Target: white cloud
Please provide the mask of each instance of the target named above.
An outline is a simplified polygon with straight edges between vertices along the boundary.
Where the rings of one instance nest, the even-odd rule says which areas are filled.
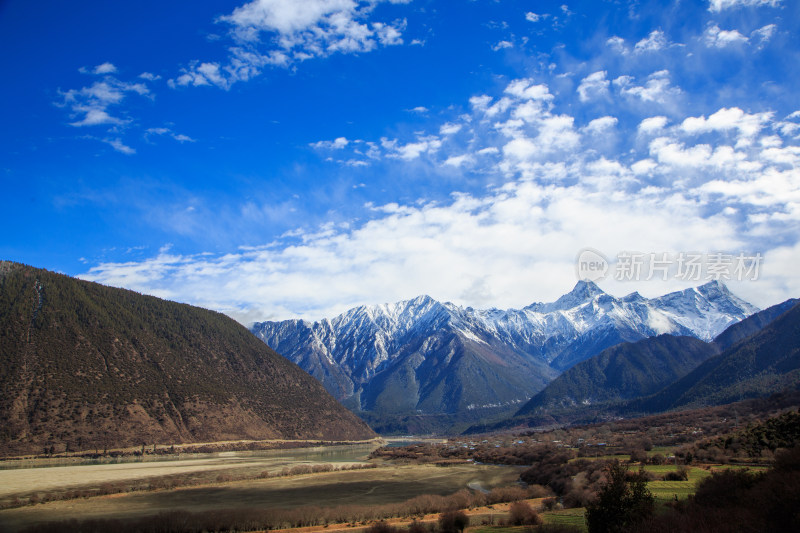
[[[649,76],[644,86],[638,86],[633,84],[634,79],[629,76],[621,76],[613,80],[614,85],[619,88],[620,94],[638,98],[645,102],[653,102],[663,104],[667,103],[670,98],[680,94],[680,89],[671,85],[668,70],[664,70],[655,72]]]
[[[106,130],[105,136],[86,135],[85,138],[98,140],[109,145],[119,152],[128,155],[133,155],[136,151],[121,137],[131,129],[137,127],[136,120],[130,117],[128,103],[131,96],[138,96],[153,99],[153,95],[147,83],[157,81],[161,77],[146,72],[139,75],[136,81],[123,81],[115,75],[119,70],[112,64],[107,62],[90,69],[81,68],[80,72],[97,77],[94,82],[82,88],[58,92],[63,99],[55,105],[68,109],[71,120],[68,125],[95,131],[102,128]],[[152,127],[144,129],[141,135],[148,142],[155,137],[168,137],[181,143],[195,142],[195,139],[166,127]]]
[[[616,117],[608,116],[604,116],[590,121],[584,129],[584,131],[595,135],[603,133],[612,128],[618,124],[618,120]]]
[[[613,50],[619,53],[626,54],[628,51],[625,45],[625,40],[618,36],[613,36],[607,40],[606,45]]]
[[[309,144],[310,146],[316,149],[338,150],[343,149],[348,146],[351,142],[347,138],[343,137],[339,137],[331,141],[321,141]]]
[[[776,7],[781,4],[782,0],[709,0],[709,11],[714,12],[720,12],[726,9],[755,6],[765,6]]]
[[[117,138],[113,139],[102,139],[102,141],[110,145],[117,151],[127,155],[131,155],[136,153],[135,149],[132,148],[124,144],[121,139]]]
[[[649,117],[641,121],[638,127],[638,132],[645,134],[649,134],[657,132],[661,130],[665,127],[668,122],[667,117],[663,116],[655,116],[653,117]]]
[[[707,45],[711,47],[722,48],[736,44],[744,44],[749,42],[748,38],[743,35],[736,30],[722,30],[715,24],[711,24],[706,30],[704,34],[704,38]]]
[[[800,191],[797,186],[798,173],[796,169],[782,171],[772,168],[759,174],[736,180],[726,180],[720,179],[709,181],[698,188],[698,192],[705,194],[721,196],[732,202],[765,208],[768,220],[775,217],[784,218],[788,215],[788,220],[796,222],[800,211]]]
[[[104,109],[94,108],[87,106],[74,106],[73,110],[80,113],[85,113],[83,117],[77,121],[69,123],[72,126],[80,127],[83,126],[92,126],[114,124],[124,124],[126,121],[109,115]]]
[[[600,98],[608,97],[610,82],[606,79],[607,71],[597,71],[582,79],[577,89],[580,100],[583,102]]]
[[[511,98],[506,97],[502,97],[493,104],[493,105],[484,111],[488,117],[493,117],[499,114],[505,113],[512,106],[513,102]]]
[[[506,88],[504,92],[523,100],[534,100],[548,102],[553,101],[553,95],[549,92],[549,88],[543,84],[537,84],[531,79],[526,78],[512,81]]]
[[[112,64],[107,62],[97,66],[93,69],[93,73],[100,75],[105,74],[109,74],[117,72],[117,68]]]
[[[528,136],[520,134],[504,145],[502,151],[509,160],[505,168],[519,170],[526,167],[517,164],[540,159],[553,153],[567,151],[576,147],[580,141],[580,137],[574,127],[574,118],[566,115],[548,116],[537,121],[534,128],[535,136]]]
[[[640,175],[644,175],[652,173],[659,165],[652,159],[649,158],[638,161],[631,165],[631,169],[634,174]]]
[[[184,134],[175,133],[172,129],[164,127],[160,127],[156,128],[148,128],[145,132],[145,139],[148,139],[153,136],[166,136],[171,138],[181,143],[188,142],[196,142],[194,139]]]
[[[751,32],[751,37],[755,43],[760,47],[758,48],[765,46],[769,41],[772,37],[777,29],[777,26],[774,24],[770,24],[762,27]]]
[[[634,53],[642,53],[659,51],[667,47],[669,44],[663,31],[661,30],[654,30],[645,38],[637,42],[634,47]]]
[[[463,154],[461,155],[448,157],[444,162],[444,164],[449,166],[458,167],[470,164],[474,162],[474,158],[469,154]]]
[[[381,145],[387,152],[387,157],[392,158],[397,158],[408,161],[419,158],[423,154],[430,154],[436,152],[441,146],[442,142],[437,136],[421,136],[416,141],[403,144],[394,139],[392,140],[385,138],[381,138]]]
[[[504,49],[513,48],[513,44],[511,42],[503,40],[504,41],[500,41],[495,45],[492,48],[493,51],[498,51]]]
[[[403,44],[402,32],[405,28],[405,21],[402,25],[394,26],[378,22],[377,22],[372,25],[377,35],[379,43],[384,46],[394,46]]]
[[[457,133],[462,129],[462,124],[446,123],[440,127],[439,131],[440,135],[446,136],[449,135],[453,135]]]
[[[653,140],[650,144],[650,153],[661,163],[670,165],[676,167],[702,167],[707,163],[712,154],[712,147],[707,144],[700,144],[688,148],[682,143],[666,137],[660,137]]]
[[[537,22],[542,19],[542,15],[537,14],[532,12],[527,12],[525,16],[526,20],[530,22]]]
[[[236,45],[229,48],[230,53],[227,63],[194,61],[169,83],[171,87],[212,85],[225,89],[237,82],[249,80],[261,74],[266,66],[286,67],[294,63],[339,53],[346,54],[368,52],[383,46],[393,46],[403,44],[402,34],[406,27],[406,19],[397,19],[391,22],[369,21],[370,16],[376,5],[387,0],[305,0],[301,3],[294,0],[254,0],[235,9],[230,14],[220,17],[218,21],[227,24]],[[388,0],[393,4],[402,4],[406,1]]]
[[[409,138],[384,138],[376,142],[340,138],[311,145],[342,151],[342,165],[366,164],[364,159],[384,158],[391,165],[417,164],[423,158],[445,176],[464,170],[489,176],[494,186],[457,194],[442,202],[413,200],[370,207],[370,216],[359,222],[292,231],[271,245],[224,254],[180,255],[166,250],[143,262],[102,264],[89,271],[87,278],[218,309],[242,320],[329,317],[354,305],[400,300],[426,292],[437,298],[475,306],[518,307],[559,296],[575,284],[573,260],[577,251],[589,245],[612,256],[621,251],[761,251],[771,257],[782,257],[775,247],[797,242],[796,228],[800,220],[800,150],[779,126],[800,116],[798,112],[777,123],[772,112],[749,114],[737,108],[723,108],[704,116],[642,116],[633,135],[613,135],[621,145],[612,155],[602,151],[605,134],[627,123],[609,115],[582,121],[559,110],[558,94],[530,79],[511,80],[500,94],[471,97],[471,114],[429,126],[437,135],[416,132]],[[608,279],[603,289],[622,295],[635,290],[657,295],[690,284],[681,282],[628,284]],[[775,297],[785,283],[785,276],[775,278],[759,293]],[[617,83],[621,89],[637,88],[633,77]],[[658,71],[650,79],[666,78],[669,74]],[[778,300],[757,300],[754,304],[772,304]],[[215,295],[197,301],[197,295]]]
[[[687,117],[680,126],[682,130],[691,134],[700,134],[714,131],[725,132],[733,130],[737,131],[740,145],[749,144],[753,138],[761,132],[763,128],[773,120],[774,113],[766,112],[751,114],[746,113],[740,109],[735,108],[722,108],[708,117],[703,116],[697,117]]]
[[[572,176],[586,176],[586,180],[572,185],[558,184],[562,168],[539,166],[542,178],[552,184],[515,180],[482,196],[459,194],[446,204],[401,205],[389,204],[375,208],[376,218],[353,229],[326,228],[318,233],[304,233],[299,243],[260,248],[221,255],[182,256],[165,251],[146,261],[134,263],[108,263],[92,268],[83,278],[219,309],[243,321],[300,317],[312,319],[335,315],[354,305],[402,300],[425,292],[439,299],[473,306],[521,307],[535,301],[551,301],[575,284],[573,260],[577,251],[588,245],[612,255],[625,250],[738,250],[744,246],[736,227],[724,216],[706,218],[695,203],[684,198],[670,198],[670,192],[654,193],[655,197],[625,193],[618,180],[631,181],[624,166],[614,161],[599,160],[567,170]],[[646,284],[637,286],[608,280],[605,289],[622,295],[635,290],[658,293],[681,287]],[[469,288],[482,279],[492,300],[479,301]],[[196,295],[213,295],[199,301]]]
[[[149,96],[150,92],[146,85],[140,82],[124,82],[110,74],[117,71],[111,63],[105,63],[94,68],[90,73],[102,76],[101,80],[79,89],[72,89],[65,92],[59,92],[63,100],[55,105],[68,108],[73,119],[69,124],[75,127],[118,126],[130,123],[129,119],[113,116],[110,112],[111,107],[120,106],[127,97],[132,94],[143,96]]]
[[[488,106],[492,101],[492,97],[487,95],[481,95],[479,96],[474,96],[469,99],[469,103],[474,109],[481,110],[487,110]]]
[[[228,89],[233,79],[224,75],[218,63],[201,63],[199,64],[194,64],[188,69],[184,69],[182,74],[175,79],[170,81],[170,86],[185,86],[189,85],[196,86],[206,86],[215,85],[224,89]]]

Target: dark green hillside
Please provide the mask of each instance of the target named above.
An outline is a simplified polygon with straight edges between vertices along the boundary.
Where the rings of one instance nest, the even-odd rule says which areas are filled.
[[[729,453],[743,453],[750,457],[756,458],[761,456],[764,450],[774,452],[782,448],[792,448],[800,446],[800,411],[788,411],[778,416],[770,418],[758,424],[750,424],[743,429],[732,434],[707,440],[694,445],[695,449],[707,451],[716,449],[723,450]]]
[[[625,408],[630,412],[655,412],[684,406],[689,407],[721,404],[766,395],[786,389],[792,389],[800,386],[800,306],[794,306],[757,333],[735,344],[720,354],[709,359],[685,376],[651,397],[633,402]]]
[[[57,451],[162,443],[197,442],[237,439],[300,438],[357,439],[373,437],[373,433],[361,421],[338,404],[317,381],[259,341],[245,328],[223,314],[87,282],[9,262],[0,262],[0,439],[4,455],[43,451],[44,447],[54,446]]]
[[[692,337],[677,337],[666,334],[632,343],[623,343],[607,349],[593,357],[576,365],[563,373],[519,410],[517,416],[540,414],[584,406],[602,404],[652,394],[686,374],[718,351],[714,346]]]
[[[738,323],[732,325],[715,338],[714,342],[721,350],[725,350],[738,342],[757,333],[800,302],[798,299],[790,299],[754,314]]]

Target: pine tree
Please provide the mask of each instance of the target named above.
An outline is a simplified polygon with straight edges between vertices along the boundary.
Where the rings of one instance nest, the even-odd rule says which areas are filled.
[[[629,474],[627,466],[615,461],[609,465],[607,472],[608,480],[605,486],[600,490],[597,500],[587,506],[586,517],[589,533],[616,533],[626,530],[629,526],[642,520],[652,515],[654,508],[654,497],[647,488],[647,477],[642,467],[637,474]]]

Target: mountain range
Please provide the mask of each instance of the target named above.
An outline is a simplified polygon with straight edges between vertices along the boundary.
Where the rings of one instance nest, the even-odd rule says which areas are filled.
[[[591,281],[579,281],[573,290],[551,303],[534,303],[522,309],[480,310],[437,301],[425,295],[399,303],[358,307],[334,318],[314,322],[295,320],[255,323],[251,329],[264,342],[321,381],[330,393],[373,424],[379,431],[415,429],[410,420],[445,418],[437,423],[452,424],[515,411],[562,372],[612,346],[666,334],[710,341],[728,327],[759,310],[731,293],[724,284],[716,281],[649,300],[636,293],[620,298],[607,294]]]
[[[580,281],[572,291],[551,303],[535,303],[518,310],[480,310],[437,301],[425,295],[402,303],[357,307],[333,319],[311,322],[296,320],[255,324],[251,332],[223,314],[87,282],[11,262],[0,261],[0,441],[3,455],[158,444],[248,439],[292,439],[359,440],[376,436],[366,424],[336,401],[337,397],[380,432],[452,431],[492,418],[513,417],[495,427],[628,416],[734,401],[797,387],[800,382],[800,309],[797,299],[760,311],[738,298],[718,281],[650,300],[635,293],[617,299],[590,282]]]
[[[497,424],[494,429],[516,425],[538,425],[555,423],[588,422],[614,417],[656,413],[678,408],[694,408],[720,404],[767,395],[796,387],[800,382],[800,332],[796,329],[800,318],[800,300],[791,299],[753,315],[731,326],[710,342],[690,337],[662,335],[632,343],[621,343],[567,370],[524,405],[511,420]],[[475,431],[489,429],[479,426]]]
[[[620,411],[635,414],[722,404],[762,396],[779,391],[792,389],[800,386],[800,307],[797,300],[790,300],[770,309],[767,316],[758,317],[744,329],[750,329],[766,322],[758,331],[731,344],[719,354],[709,358],[683,377],[670,384],[655,394],[623,404]]]
[[[368,426],[334,399],[316,380],[258,340],[244,327],[220,313],[92,283],[3,260],[0,269],[0,455],[40,453],[46,448],[60,452],[158,444],[173,444],[245,439],[369,439],[375,436]]]

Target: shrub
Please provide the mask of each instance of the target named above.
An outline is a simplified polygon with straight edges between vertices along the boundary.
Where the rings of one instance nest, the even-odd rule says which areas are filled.
[[[469,524],[469,517],[462,511],[448,511],[440,515],[438,522],[441,533],[461,533]]]
[[[551,495],[553,493],[548,488],[541,485],[533,484],[535,485],[530,485],[527,489],[527,494],[528,498],[541,498],[546,497]]]
[[[630,455],[630,463],[640,463],[645,464],[648,460],[648,456],[646,451],[642,449],[640,450],[631,450]]]
[[[488,504],[492,504],[504,502],[516,501],[528,498],[528,492],[523,488],[516,486],[511,487],[498,487],[491,490],[486,499]]]
[[[649,462],[654,465],[661,465],[665,463],[665,458],[663,454],[657,453],[651,457],[649,458]]]
[[[528,502],[518,501],[511,504],[510,508],[509,523],[516,526],[523,525],[538,525],[541,523],[541,519],[538,514]]]
[[[688,481],[689,469],[686,465],[679,465],[676,471],[671,472],[667,472],[662,478],[666,481]]]
[[[542,505],[545,511],[551,511],[555,509],[557,505],[557,500],[553,497],[548,497],[550,498],[546,498],[542,501]]]
[[[430,533],[431,529],[423,524],[415,520],[408,526],[408,533]]]
[[[365,533],[398,533],[399,531],[398,529],[390,525],[383,521],[380,521],[367,529]]]
[[[745,500],[747,494],[762,477],[758,474],[754,475],[748,470],[735,470],[727,469],[720,472],[716,472],[699,482],[694,498],[695,502],[706,507],[733,507],[737,502]]]

